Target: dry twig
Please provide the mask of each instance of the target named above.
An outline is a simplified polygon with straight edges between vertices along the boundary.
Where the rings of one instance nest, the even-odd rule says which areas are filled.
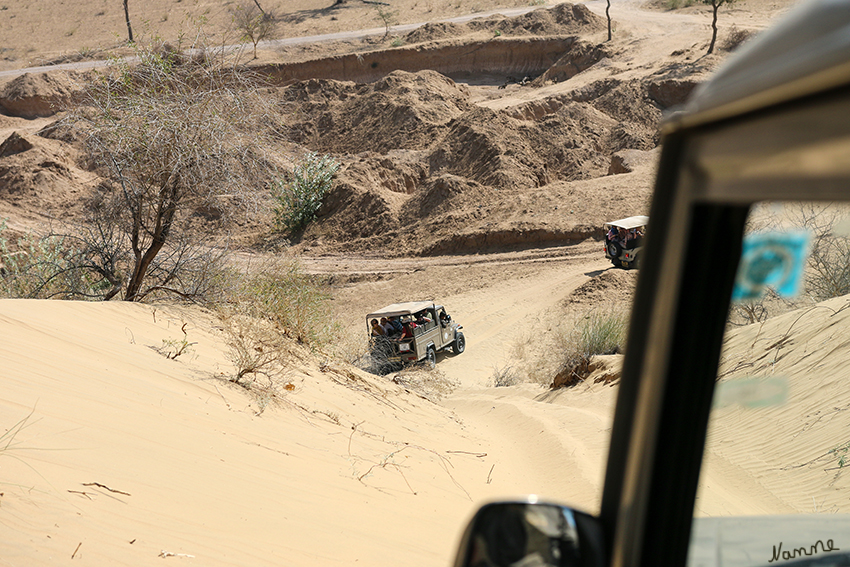
[[[107,486],[96,482],[90,483],[82,483],[83,486],[95,486],[107,490],[111,492],[129,496],[131,496],[131,494],[119,490],[113,489]]]

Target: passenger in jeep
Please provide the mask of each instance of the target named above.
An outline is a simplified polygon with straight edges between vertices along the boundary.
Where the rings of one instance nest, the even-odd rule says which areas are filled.
[[[451,321],[451,316],[446,313],[446,312],[441,310],[439,316],[441,327],[445,328],[450,325]]]
[[[643,232],[638,228],[633,228],[628,231],[626,235],[626,239],[624,244],[624,248],[628,249],[632,249],[641,245],[641,240],[643,236]]]
[[[398,316],[390,317],[389,322],[392,327],[393,327],[394,333],[401,333],[403,330],[403,325]]]

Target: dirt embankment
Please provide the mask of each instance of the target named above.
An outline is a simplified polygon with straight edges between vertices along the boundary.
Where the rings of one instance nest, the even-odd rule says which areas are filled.
[[[302,237],[303,242],[341,243],[363,249],[384,249],[389,252],[426,254],[477,251],[505,246],[559,244],[580,241],[597,234],[606,214],[631,214],[647,197],[643,182],[633,182],[630,192],[593,195],[596,214],[579,218],[564,212],[584,207],[585,203],[562,197],[577,192],[565,189],[564,183],[604,179],[612,170],[612,159],[620,165],[613,172],[630,172],[623,159],[614,156],[623,151],[649,152],[657,146],[661,107],[650,98],[647,85],[640,81],[603,80],[575,92],[498,111],[471,103],[470,88],[433,71],[414,73],[396,71],[374,83],[360,84],[330,80],[314,80],[296,83],[279,90],[285,130],[294,142],[319,152],[345,156],[343,168],[314,225]],[[598,205],[610,202],[614,206],[603,211]],[[397,247],[386,250],[385,242],[393,242]],[[618,185],[618,181],[609,180],[601,185]]]
[[[585,5],[564,3],[547,10],[543,9],[512,18],[499,16],[477,19],[461,24],[448,22],[428,23],[395,40],[401,45],[391,49],[382,49],[290,63],[277,63],[258,67],[261,73],[277,83],[314,79],[332,79],[365,83],[376,81],[395,70],[414,72],[430,69],[456,79],[484,75],[516,76],[519,81],[528,76],[537,77],[583,41],[579,38],[602,30],[605,24],[603,19],[592,13]],[[591,57],[578,58],[573,67],[573,75],[594,62]],[[597,52],[597,61],[603,53]]]
[[[391,255],[463,253],[568,244],[599,236],[599,225],[610,217],[645,212],[650,189],[649,176],[659,138],[657,127],[663,109],[681,102],[696,82],[688,74],[687,65],[677,65],[675,74],[652,68],[644,74],[618,72],[629,49],[587,41],[602,32],[605,22],[582,5],[563,4],[514,18],[491,17],[464,24],[431,24],[409,32],[406,47],[333,57],[264,69],[281,84],[265,91],[275,108],[268,125],[281,146],[272,150],[286,156],[309,150],[333,155],[343,165],[315,223],[303,234],[294,235],[295,244],[333,251],[374,251]],[[88,194],[98,181],[77,171],[80,156],[65,148],[64,140],[52,140],[0,159],[0,181],[23,195],[55,178],[81,195]],[[24,75],[0,91],[0,102],[9,114],[25,117],[49,114],[81,88],[71,78]],[[247,225],[259,243],[264,236],[259,217]],[[526,73],[540,76],[524,85],[518,84]],[[482,98],[504,102],[498,106],[481,104]],[[53,152],[50,160],[36,152]],[[26,210],[26,203],[18,199],[16,206]]]
[[[527,76],[538,76],[554,64],[564,52],[568,51],[580,40],[576,37],[510,38],[497,37],[483,42],[446,42],[344,55],[313,61],[263,66],[258,70],[277,84],[312,79],[333,79],[360,82],[374,82],[394,70],[414,72],[426,69],[435,69],[448,76],[460,79],[479,74]]]

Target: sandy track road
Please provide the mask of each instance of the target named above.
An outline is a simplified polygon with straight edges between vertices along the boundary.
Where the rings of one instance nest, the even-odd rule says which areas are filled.
[[[580,263],[547,268],[521,275],[515,279],[506,279],[487,289],[474,289],[445,299],[444,303],[452,306],[455,319],[463,325],[467,348],[466,352],[459,356],[444,355],[440,357],[440,370],[459,382],[463,388],[488,387],[494,370],[510,364],[510,352],[515,342],[527,338],[532,341],[546,333],[542,320],[546,312],[554,308],[576,288],[610,265],[604,258]],[[498,267],[494,265],[493,270],[498,271]]]
[[[600,243],[590,241],[574,246],[479,255],[387,259],[350,256],[304,258],[304,263],[312,273],[332,274],[338,278],[370,272],[385,279],[356,281],[337,287],[334,294],[338,315],[350,333],[367,333],[363,316],[373,309],[395,301],[431,297],[443,304],[462,326],[468,343],[465,353],[456,356],[448,352],[438,355],[438,370],[458,386],[455,391],[438,402],[455,414],[469,435],[470,451],[484,453],[482,474],[488,478],[480,496],[488,498],[518,497],[517,485],[524,491],[591,510],[597,510],[616,388],[598,383],[567,391],[551,392],[544,385],[526,384],[504,388],[492,386],[493,370],[515,363],[512,352],[515,343],[546,336],[545,322],[563,309],[558,305],[582,284],[613,266],[601,254]]]
[[[547,314],[581,285],[607,269],[613,269],[602,253],[599,243],[590,240],[576,245],[487,254],[405,258],[362,257],[354,255],[332,256],[301,256],[300,260],[307,272],[327,276],[335,287],[334,296],[337,317],[348,334],[366,333],[365,314],[396,301],[433,300],[444,305],[455,320],[463,326],[467,347],[463,354],[439,353],[438,368],[462,388],[485,388],[490,383],[494,369],[511,364],[510,352],[516,342],[546,332],[542,326]]]

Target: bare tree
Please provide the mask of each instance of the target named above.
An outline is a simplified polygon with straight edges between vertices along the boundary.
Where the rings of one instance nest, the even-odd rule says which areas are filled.
[[[382,37],[385,38],[389,36],[391,27],[396,21],[396,12],[389,9],[384,9],[381,5],[376,6],[378,19],[382,21],[385,26],[385,35]]]
[[[735,0],[702,0],[703,3],[711,5],[713,10],[712,29],[712,38],[708,49],[707,54],[713,53],[717,36],[717,17],[718,11],[721,6],[731,4],[735,2]]]
[[[253,46],[253,58],[257,60],[257,46],[260,41],[272,38],[277,30],[278,22],[272,14],[265,12],[255,0],[255,4],[244,2],[230,9],[234,25],[241,34],[241,41],[250,41]]]
[[[807,293],[818,301],[850,293],[850,227],[850,210],[837,204],[824,204],[802,203],[790,211],[789,216],[797,226],[807,231],[810,235],[809,252],[807,260],[806,289]]]
[[[261,13],[265,15],[266,13],[258,1],[259,0],[253,0],[254,3]]]
[[[612,40],[612,24],[610,14],[610,0],[607,0],[606,3],[606,12],[605,10],[607,21],[607,27],[608,35],[607,40],[610,41]]]
[[[113,186],[100,206],[99,232],[108,235],[111,227],[118,227],[126,254],[127,275],[117,278],[121,261],[103,278],[113,286],[124,285],[124,300],[139,301],[154,289],[164,289],[178,281],[181,273],[197,268],[197,233],[190,229],[195,210],[215,210],[222,214],[237,209],[263,187],[266,164],[257,150],[258,99],[250,77],[224,60],[224,56],[195,47],[192,58],[182,55],[180,50],[137,46],[137,64],[119,63],[115,71],[101,76],[88,90],[85,103],[71,116],[86,134],[90,158],[107,174]],[[98,237],[92,239],[96,249]]]
[[[128,42],[133,43],[133,36],[132,29],[130,21],[128,5],[128,0],[123,0],[123,5],[124,9],[125,17],[128,33]]]

